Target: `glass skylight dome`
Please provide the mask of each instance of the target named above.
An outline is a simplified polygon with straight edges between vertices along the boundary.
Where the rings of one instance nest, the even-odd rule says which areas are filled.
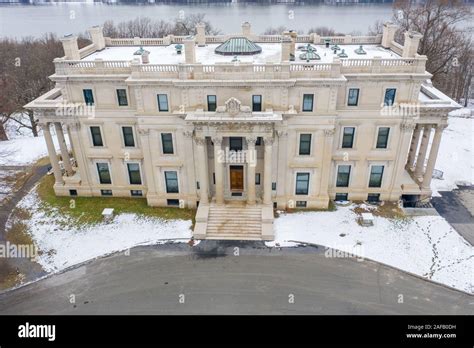
[[[262,48],[258,45],[244,37],[234,37],[236,38],[231,38],[226,41],[220,45],[215,49],[215,54],[226,55],[251,55],[258,54],[262,52]]]

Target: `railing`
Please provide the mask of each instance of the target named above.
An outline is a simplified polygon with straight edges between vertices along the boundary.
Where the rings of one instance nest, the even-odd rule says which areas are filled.
[[[390,47],[391,50],[401,56],[402,56],[403,52],[403,46],[398,43],[394,41],[392,41]]]
[[[81,59],[95,52],[96,51],[95,44],[94,45],[93,43],[89,45],[84,47],[79,50],[80,57]]]
[[[384,59],[380,58],[366,59],[362,58],[352,59],[340,59],[330,63],[289,63],[263,64],[241,63],[237,64],[231,63],[205,64],[143,64],[133,61],[106,61],[98,59],[91,61],[75,61],[59,59],[55,59],[56,74],[61,75],[94,74],[130,74],[137,77],[146,77],[150,76],[163,78],[198,79],[272,79],[337,77],[341,74],[378,73],[425,73],[426,57],[420,56],[416,58],[394,58]]]

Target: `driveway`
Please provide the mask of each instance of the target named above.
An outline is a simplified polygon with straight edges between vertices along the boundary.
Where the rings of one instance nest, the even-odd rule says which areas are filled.
[[[472,245],[474,245],[474,186],[464,186],[452,191],[440,191],[441,197],[433,197],[431,201],[433,205],[440,215],[446,219],[453,227],[460,234]]]
[[[204,241],[192,248],[182,244],[142,247],[132,249],[129,255],[119,253],[100,259],[17,289],[0,294],[0,314],[472,314],[474,310],[474,297],[418,278],[371,261],[359,261],[348,258],[328,258],[324,256],[324,249],[320,247],[279,248],[267,248],[260,242],[234,242]]]

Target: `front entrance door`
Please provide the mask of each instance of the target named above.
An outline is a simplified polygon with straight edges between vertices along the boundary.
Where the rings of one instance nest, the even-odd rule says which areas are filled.
[[[243,166],[230,166],[230,187],[231,191],[243,191],[243,185],[244,187],[243,180],[243,175],[244,169],[243,171]]]

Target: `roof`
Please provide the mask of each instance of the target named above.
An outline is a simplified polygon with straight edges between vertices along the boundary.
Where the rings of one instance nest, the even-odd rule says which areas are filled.
[[[238,56],[239,61],[247,63],[263,64],[266,63],[279,63],[281,60],[281,43],[262,43],[258,45],[262,50],[260,54]],[[150,51],[149,59],[151,64],[177,64],[185,62],[185,54],[177,54],[175,45],[167,46],[144,46],[143,48]],[[105,60],[123,60],[130,61],[137,57],[133,53],[137,50],[138,46],[109,46],[102,50],[91,54],[83,58],[84,61],[91,61],[99,58]],[[384,59],[395,58],[402,58],[392,51],[376,44],[370,45],[363,45],[366,55],[359,55],[354,52],[360,45],[338,45],[348,54],[348,58],[370,59],[376,56],[379,56]],[[228,63],[232,62],[235,54],[224,55],[216,54],[215,49],[221,45],[215,44],[208,44],[203,47],[196,46],[196,61],[203,64]],[[336,55],[331,48],[327,48],[323,45],[319,45],[313,44],[317,54],[322,58],[316,62],[327,63],[331,63]],[[299,58],[301,50],[296,50],[295,63],[307,61]]]
[[[251,55],[258,54],[262,52],[262,48],[258,45],[244,37],[234,37],[229,39],[220,45],[215,49],[215,54],[226,55]]]

